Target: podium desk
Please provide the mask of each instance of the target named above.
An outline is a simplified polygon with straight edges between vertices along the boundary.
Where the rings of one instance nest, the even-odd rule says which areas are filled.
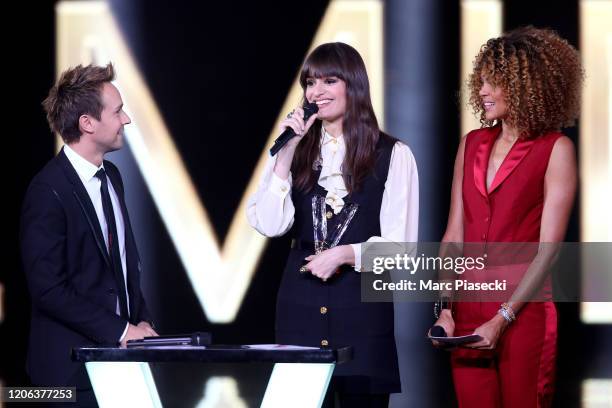
[[[352,359],[352,347],[328,348],[311,348],[269,347],[230,345],[213,345],[204,347],[184,346],[167,346],[140,348],[86,347],[72,349],[72,360],[84,363],[100,407],[163,407],[148,362],[243,363],[260,362],[275,363],[261,404],[262,408],[291,407],[320,407],[336,364],[342,364]]]

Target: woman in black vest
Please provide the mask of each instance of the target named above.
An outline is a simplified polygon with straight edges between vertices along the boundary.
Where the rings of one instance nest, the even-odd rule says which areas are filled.
[[[319,111],[304,123],[302,109],[298,107],[281,124],[281,131],[291,127],[297,134],[276,156],[270,157],[257,193],[250,199],[247,212],[250,224],[261,233],[270,237],[282,235],[289,232],[294,239],[278,294],[276,314],[276,335],[278,343],[325,347],[351,345],[354,349],[353,361],[336,367],[330,389],[337,392],[341,406],[387,407],[390,393],[401,391],[394,334],[393,303],[362,303],[360,296],[361,242],[415,242],[417,238],[418,214],[418,179],[415,160],[408,146],[380,131],[371,102],[368,78],[363,60],[355,49],[344,43],[328,43],[318,46],[306,59],[299,78],[306,101],[318,103]],[[337,246],[314,255],[313,240],[312,199],[315,195],[325,197],[328,231],[333,230],[343,207],[351,202],[358,205],[357,211]],[[327,392],[326,404],[333,402],[333,392]]]

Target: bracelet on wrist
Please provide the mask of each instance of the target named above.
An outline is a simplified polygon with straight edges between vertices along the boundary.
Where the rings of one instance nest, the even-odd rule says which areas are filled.
[[[516,320],[516,316],[511,306],[506,303],[503,303],[498,311],[498,315],[499,314],[509,323],[511,323]]]
[[[507,303],[502,303],[501,307],[506,310],[514,322],[515,319],[516,321],[516,315],[512,307]]]
[[[434,317],[438,320],[442,312],[442,310],[446,309],[450,311],[452,315],[452,305],[451,298],[447,296],[443,296],[442,298],[434,303]]]

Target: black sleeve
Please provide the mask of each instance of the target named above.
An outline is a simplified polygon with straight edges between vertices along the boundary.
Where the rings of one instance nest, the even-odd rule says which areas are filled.
[[[66,214],[58,193],[50,186],[40,183],[33,183],[27,191],[22,210],[20,238],[22,259],[29,289],[34,307],[70,328],[99,343],[113,344],[117,342],[125,328],[127,321],[119,316],[90,301],[88,298],[77,292],[68,278],[66,256],[67,236]]]

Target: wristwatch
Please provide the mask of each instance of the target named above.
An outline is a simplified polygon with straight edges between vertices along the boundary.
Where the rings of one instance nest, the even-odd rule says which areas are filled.
[[[439,300],[434,303],[434,316],[436,320],[440,317],[442,309],[447,309],[452,311],[452,303],[451,298],[447,296],[444,296]]]

